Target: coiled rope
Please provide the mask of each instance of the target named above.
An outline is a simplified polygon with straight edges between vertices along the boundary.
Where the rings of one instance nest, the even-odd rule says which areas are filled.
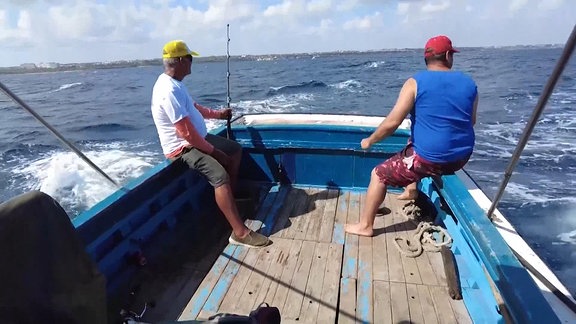
[[[432,223],[421,221],[418,225],[411,239],[409,239],[402,237],[398,237],[394,238],[394,243],[399,252],[406,257],[414,258],[420,256],[424,251],[431,252],[439,252],[442,246],[449,246],[452,242],[452,238],[445,229],[440,226],[434,225]],[[435,237],[434,233],[438,233],[439,234]]]
[[[432,225],[435,218],[435,207],[426,199],[426,195],[420,192],[417,199],[406,203],[402,208],[402,213],[406,219],[418,224],[416,229],[410,238],[398,237],[394,238],[394,244],[400,253],[407,257],[414,258],[420,256],[424,251],[431,252],[439,252],[442,246],[450,246],[453,240],[446,230],[442,227],[437,225]]]

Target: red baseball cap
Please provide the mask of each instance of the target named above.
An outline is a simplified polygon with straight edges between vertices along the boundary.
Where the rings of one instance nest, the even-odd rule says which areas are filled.
[[[425,46],[424,56],[429,57],[447,52],[460,52],[453,48],[451,40],[446,36],[441,35],[430,38],[427,42]]]

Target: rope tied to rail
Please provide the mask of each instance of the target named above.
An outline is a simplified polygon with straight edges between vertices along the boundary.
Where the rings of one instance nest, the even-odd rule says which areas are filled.
[[[438,225],[434,225],[430,222],[421,221],[418,225],[411,239],[409,239],[402,237],[398,237],[394,238],[394,244],[401,254],[407,257],[414,258],[420,256],[424,251],[431,252],[439,252],[442,246],[450,246],[452,242],[452,238],[444,228]],[[437,236],[433,234],[438,233]]]

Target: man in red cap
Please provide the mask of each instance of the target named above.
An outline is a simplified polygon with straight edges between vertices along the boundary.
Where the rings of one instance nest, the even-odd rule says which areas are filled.
[[[390,113],[370,136],[361,141],[361,147],[365,149],[393,134],[409,113],[411,121],[411,139],[403,150],[377,166],[371,171],[371,178],[366,197],[366,202],[358,223],[346,225],[345,232],[365,236],[372,236],[374,220],[378,208],[384,200],[388,186],[416,188],[415,183],[426,176],[436,176],[457,171],[465,165],[473,151],[475,136],[473,127],[475,123],[478,102],[477,87],[474,81],[467,75],[461,72],[451,70],[453,63],[453,55],[458,52],[452,45],[451,40],[445,36],[437,36],[429,39],[424,48],[424,56],[427,69],[417,73],[406,81],[401,89],[396,103]],[[401,198],[415,198],[409,189]]]

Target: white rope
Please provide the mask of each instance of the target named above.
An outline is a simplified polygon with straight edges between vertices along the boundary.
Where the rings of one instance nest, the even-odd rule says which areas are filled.
[[[394,240],[395,246],[402,255],[413,258],[420,256],[424,251],[431,252],[439,252],[442,246],[448,246],[452,243],[452,239],[446,230],[440,226],[432,225],[433,223],[421,221],[418,225],[411,239],[407,239],[402,237],[396,237]],[[434,233],[438,233],[438,240],[435,239]],[[401,246],[399,242],[403,242],[404,247]]]

